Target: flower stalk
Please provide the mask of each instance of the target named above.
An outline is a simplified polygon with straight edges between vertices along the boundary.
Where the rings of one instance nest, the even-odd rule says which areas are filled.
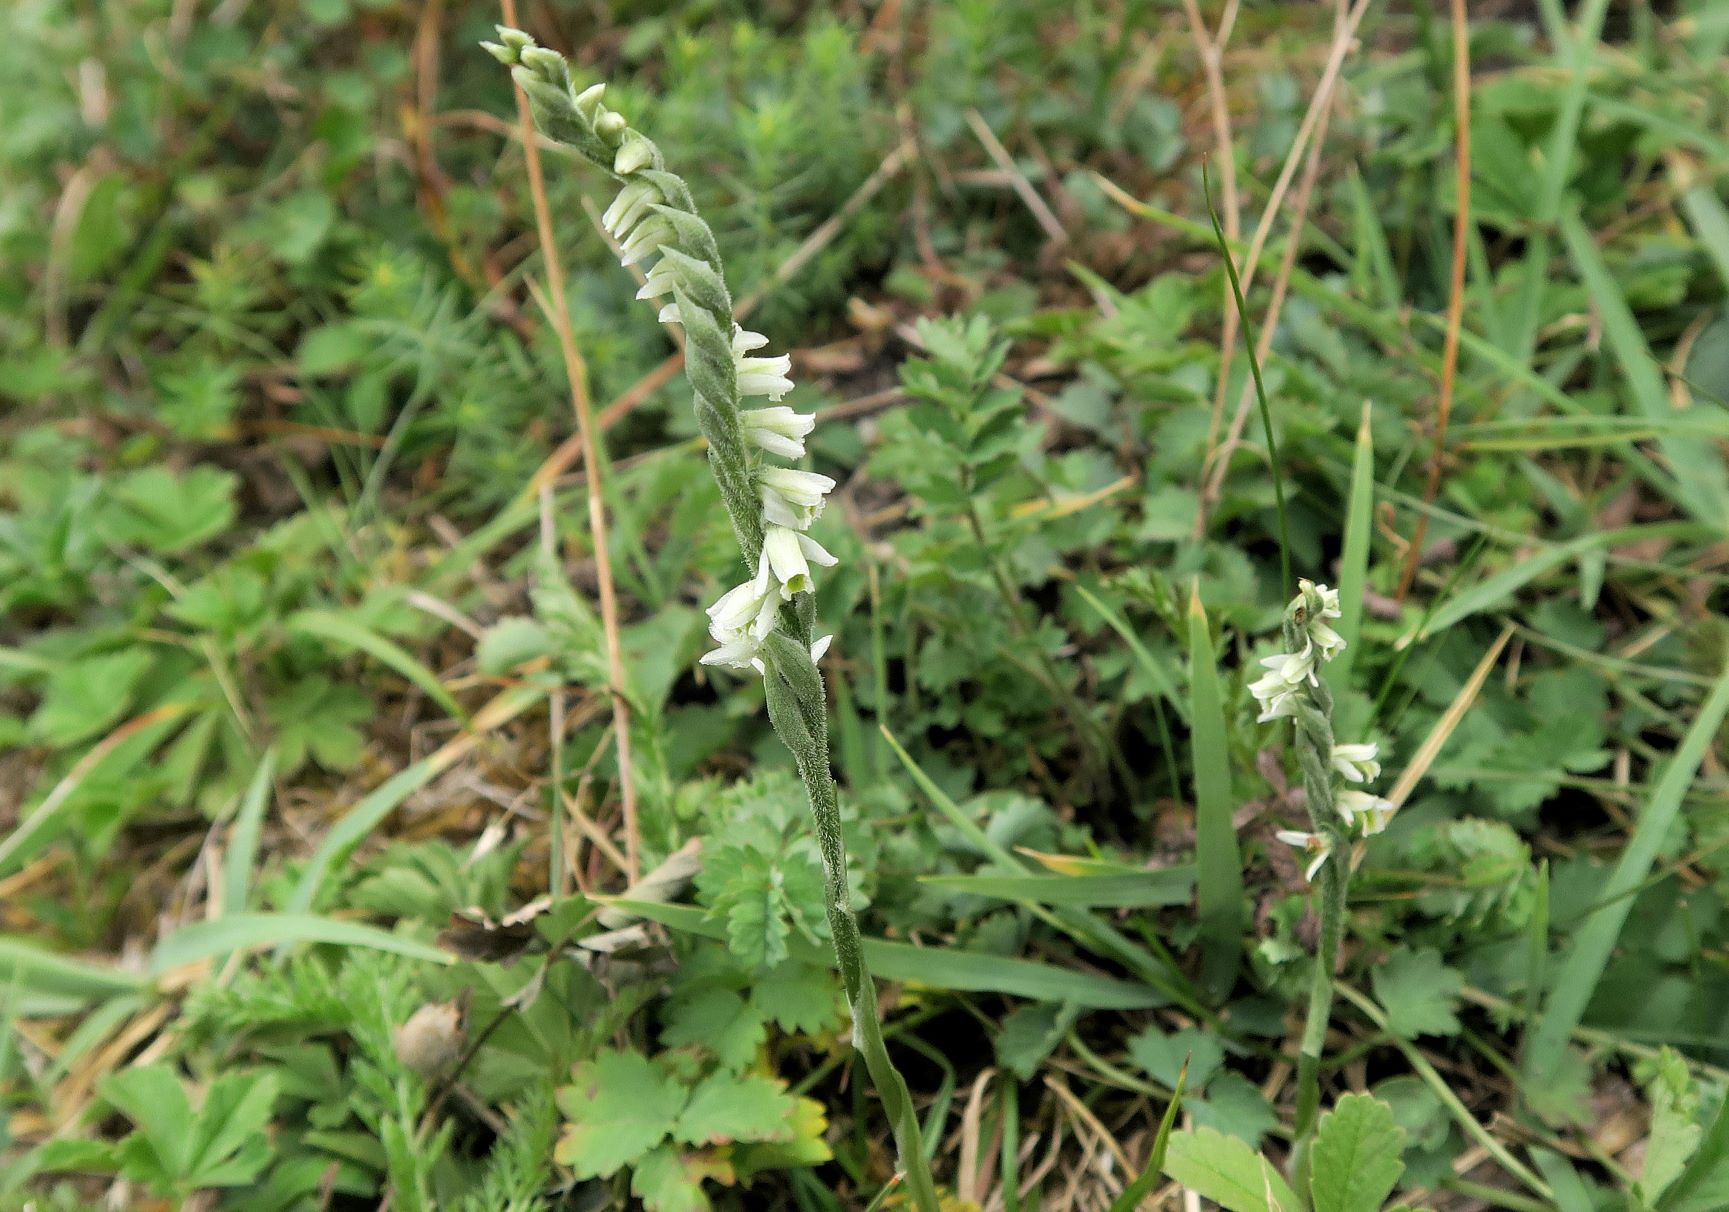
[[[1319,1108],[1319,1071],[1333,998],[1333,980],[1344,933],[1353,835],[1364,837],[1383,831],[1394,812],[1394,805],[1357,787],[1379,775],[1378,751],[1374,744],[1336,744],[1332,726],[1333,698],[1318,666],[1343,652],[1346,644],[1328,622],[1341,616],[1338,590],[1300,579],[1298,593],[1285,610],[1282,633],[1288,650],[1260,661],[1267,673],[1249,687],[1261,707],[1260,722],[1292,718],[1310,831],[1279,831],[1276,838],[1303,851],[1308,860],[1304,877],[1317,886],[1319,929],[1310,995],[1299,1050],[1292,1161],[1293,1175],[1303,1177]]]
[[[684,328],[687,373],[708,458],[747,569],[747,578],[709,607],[710,631],[718,647],[701,658],[705,664],[762,674],[771,724],[791,752],[808,796],[824,871],[827,920],[853,1021],[853,1038],[888,1115],[911,1200],[919,1212],[939,1212],[913,1098],[884,1045],[874,989],[851,904],[837,788],[831,773],[825,687],[817,667],[830,639],[815,635],[812,567],[831,567],[837,560],[806,532],[823,510],[833,479],[769,461],[799,459],[816,420],[777,403],[792,387],[790,357],[758,355],[768,338],[737,325],[717,244],[682,178],[667,171],[659,147],[604,104],[604,84],[576,91],[564,58],[518,30],[499,27],[499,42],[483,44],[524,90],[542,133],[571,147],[622,185],[601,221],[619,247],[621,264],[646,266],[638,299],[666,299],[658,319]],[[741,398],[763,396],[771,406],[745,410]]]

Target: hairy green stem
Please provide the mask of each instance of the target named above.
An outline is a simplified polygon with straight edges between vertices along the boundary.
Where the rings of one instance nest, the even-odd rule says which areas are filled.
[[[884,1103],[913,1202],[920,1212],[936,1212],[939,1202],[924,1151],[920,1125],[908,1087],[886,1051],[872,978],[865,961],[856,917],[851,909],[846,853],[836,785],[830,768],[826,720],[826,696],[821,677],[803,644],[778,634],[769,641],[770,668],[764,680],[771,723],[794,757],[812,812],[825,879],[825,906],[831,937],[853,1021],[853,1040]]]

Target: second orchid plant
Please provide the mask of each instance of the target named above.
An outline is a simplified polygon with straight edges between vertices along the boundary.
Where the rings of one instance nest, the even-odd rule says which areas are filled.
[[[1330,623],[1342,615],[1338,590],[1300,579],[1299,591],[1286,607],[1282,626],[1286,650],[1260,661],[1267,672],[1248,688],[1260,707],[1259,722],[1292,718],[1310,830],[1277,832],[1277,838],[1306,854],[1305,878],[1318,885],[1320,930],[1309,1004],[1299,1055],[1294,1135],[1298,1169],[1316,1122],[1319,1106],[1319,1068],[1332,1001],[1333,977],[1344,932],[1352,840],[1384,831],[1396,806],[1362,788],[1381,773],[1376,745],[1369,743],[1336,743],[1332,727],[1333,697],[1319,669],[1345,649],[1346,643]]]

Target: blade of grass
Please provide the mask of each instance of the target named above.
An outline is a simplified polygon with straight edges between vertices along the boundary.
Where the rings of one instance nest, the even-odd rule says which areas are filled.
[[[1330,687],[1338,694],[1349,689],[1351,671],[1358,648],[1367,578],[1367,567],[1373,524],[1373,510],[1375,495],[1373,445],[1370,404],[1365,400],[1355,441],[1338,582],[1342,614],[1337,631],[1346,642],[1345,649],[1328,669]]]
[[[51,790],[38,807],[0,842],[0,876],[10,874],[14,864],[27,859],[50,840],[48,830],[57,823],[58,813],[72,794],[102,762],[128,741],[136,740],[145,747],[153,747],[181,717],[193,711],[196,705],[191,703],[168,703],[149,710],[118,726],[89,750]]]
[[[144,974],[122,970],[109,965],[49,951],[30,941],[14,936],[0,935],[0,987],[17,990],[16,1013],[22,1017],[34,1017],[43,1013],[64,1014],[87,1003],[147,989],[148,981]]]
[[[1523,555],[1510,566],[1478,583],[1440,606],[1413,636],[1412,640],[1423,640],[1451,628],[1466,618],[1502,605],[1516,592],[1545,573],[1595,549],[1629,544],[1644,539],[1697,534],[1698,524],[1683,522],[1661,522],[1599,531]]]
[[[1564,1155],[1548,1149],[1534,1148],[1529,1151],[1535,1166],[1554,1190],[1554,1212],[1594,1212],[1597,1205],[1590,1191],[1569,1160]]]
[[[1575,933],[1527,1047],[1525,1070],[1528,1082],[1547,1081],[1553,1073],[1572,1030],[1579,1025],[1632,907],[1632,897],[1620,895],[1645,880],[1678,814],[1686,794],[1729,709],[1729,668],[1725,668],[1716,686],[1664,770],[1621,855],[1603,887],[1603,896],[1610,902],[1593,913]]]
[[[1674,410],[1658,366],[1615,276],[1610,273],[1576,206],[1560,215],[1561,230],[1572,261],[1602,322],[1604,335],[1630,391],[1633,404],[1644,417],[1655,422],[1668,419]],[[1674,501],[1693,517],[1720,532],[1729,528],[1729,473],[1714,444],[1660,437],[1657,446],[1677,479]]]
[[[1101,875],[1006,875],[992,874],[924,876],[918,883],[942,891],[1054,906],[1109,908],[1162,907],[1188,903],[1196,883],[1194,867],[1182,866],[1123,874]]]
[[[1138,666],[1157,692],[1187,719],[1187,703],[1179,691],[1171,674],[1146,647],[1125,619],[1084,586],[1077,584],[1072,588],[1126,643]]]
[[[1004,1212],[1021,1212],[1020,1193],[1019,1155],[1020,1137],[1019,1088],[1017,1082],[1005,1081],[999,1085],[1001,1097],[1001,1144],[1000,1148],[1001,1170],[1000,1181]]]
[[[1214,204],[1207,165],[1203,159],[1202,170],[1203,190],[1216,245],[1225,266],[1241,325],[1271,468],[1279,532],[1281,568],[1281,597],[1294,589],[1290,568],[1290,546],[1282,468],[1275,439],[1258,356],[1253,322],[1249,317],[1236,266]]]
[[[1196,840],[1197,897],[1203,980],[1215,997],[1223,999],[1234,985],[1242,957],[1242,911],[1245,903],[1242,862],[1232,817],[1234,807],[1228,734],[1214,646],[1197,584],[1192,587],[1188,611],[1190,670],[1191,759],[1193,764]]]
[[[1002,994],[1058,1004],[1068,1002],[1086,1009],[1146,1009],[1162,1004],[1163,999],[1147,988],[1110,977],[1019,959],[943,946],[923,947],[867,937],[862,943],[866,960],[878,979],[914,983],[937,990]],[[596,896],[599,903],[685,933],[724,941],[727,927],[695,906]],[[836,966],[830,948],[795,935],[787,941],[790,954],[803,962],[830,967]]]
[[[1540,0],[1539,8],[1559,58],[1565,56],[1568,79],[1544,161],[1544,170],[1537,201],[1537,219],[1553,222],[1560,217],[1563,197],[1577,147],[1577,137],[1589,86],[1589,70],[1596,53],[1608,7],[1608,0],[1587,0],[1581,10],[1577,30],[1568,31],[1560,0]]]
[[[152,951],[150,969],[156,976],[185,965],[239,951],[304,942],[366,947],[443,965],[453,962],[452,956],[433,945],[358,922],[297,913],[242,912],[185,925],[161,940]]]
[[[1539,864],[1534,891],[1532,913],[1528,929],[1528,942],[1526,984],[1523,1002],[1527,1023],[1537,1021],[1547,972],[1549,949],[1550,911],[1549,888],[1549,862],[1546,858]],[[1528,1032],[1521,1040],[1521,1065],[1524,1060],[1524,1046],[1529,1040]]]
[[[263,820],[269,801],[269,794],[275,767],[275,751],[270,749],[265,754],[243,798],[230,833],[228,849],[223,862],[223,886],[222,909],[224,915],[246,910],[248,891],[259,846]]]
[[[1196,1015],[1215,1022],[1217,1016],[1204,1004],[1185,975],[1169,957],[1156,956],[1084,910],[1050,909],[1021,901],[1034,916],[1102,954],[1110,955],[1123,963],[1157,991]],[[898,758],[929,801],[966,839],[992,859],[1012,871],[1025,868],[1006,848],[994,841],[932,781],[886,728],[881,732]]]
[[[1550,1187],[1539,1176],[1513,1156],[1506,1146],[1475,1119],[1448,1082],[1418,1049],[1406,1041],[1390,1033],[1385,1014],[1368,996],[1340,982],[1335,987],[1338,993],[1357,1007],[1401,1051],[1420,1077],[1436,1095],[1466,1134],[1473,1139],[1510,1174],[1544,1199],[1552,1199]]]
[[[305,610],[292,615],[285,624],[287,630],[365,653],[391,669],[428,695],[447,713],[467,726],[468,714],[440,682],[435,673],[395,642],[348,617],[324,610]]]
[[[1681,194],[1680,205],[1699,241],[1714,265],[1725,288],[1729,288],[1729,211],[1711,187],[1696,183]]]
[[[501,725],[544,697],[543,687],[522,683],[499,694],[474,715],[470,731],[453,739],[431,755],[402,770],[365,796],[331,829],[308,862],[286,907],[292,914],[308,913],[331,868],[412,794],[465,755],[485,732]]]
[[[1405,765],[1386,798],[1396,805],[1402,805],[1432,764],[1477,697],[1513,632],[1513,628],[1507,625],[1480,659],[1464,684]]]
[[[1111,1204],[1109,1212],[1137,1212],[1142,1202],[1151,1194],[1161,1175],[1170,1138],[1185,1090],[1188,1064],[1186,1059],[1179,1073],[1175,1088],[1162,1117],[1150,1150],[1148,1160],[1140,1173]]]

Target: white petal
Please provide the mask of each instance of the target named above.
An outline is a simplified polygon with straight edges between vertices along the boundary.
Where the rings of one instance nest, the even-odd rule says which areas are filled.
[[[833,638],[831,634],[819,638],[811,645],[810,652],[813,664],[819,662],[829,649]]]
[[[635,296],[639,301],[671,294],[676,283],[676,278],[671,270],[662,271],[657,269],[654,273],[650,274]]]
[[[744,429],[745,438],[765,451],[778,457],[789,459],[799,459],[805,455],[805,444],[799,439],[787,437],[774,431],[747,425]]]
[[[701,664],[712,666],[721,666],[741,670],[761,668],[759,658],[760,644],[747,640],[740,640],[728,644],[704,654],[700,659]]]
[[[741,422],[748,427],[768,430],[790,438],[802,438],[808,436],[815,426],[816,419],[814,415],[802,414],[787,406],[779,405],[771,407],[744,411],[740,414]]]
[[[669,223],[658,215],[639,225],[620,248],[620,265],[627,267],[657,253],[675,234]]]
[[[832,567],[838,563],[838,559],[830,553],[819,543],[805,534],[799,532],[797,539],[801,552],[808,561],[822,567]]]
[[[657,316],[658,321],[662,323],[683,323],[677,303],[673,302],[664,305],[660,310]]]
[[[1347,648],[1347,642],[1334,629],[1322,622],[1316,621],[1310,624],[1309,633],[1315,644],[1322,660],[1331,660]]]
[[[807,529],[822,511],[822,506],[808,507],[793,504],[780,494],[764,486],[760,494],[765,519],[769,524],[800,530]]]
[[[732,347],[735,358],[740,358],[748,352],[762,347],[768,344],[768,338],[762,334],[747,330],[735,324],[732,342]]]
[[[785,468],[767,467],[758,470],[758,478],[760,483],[793,503],[809,506],[818,506],[835,486],[835,480],[818,473]]]
[[[737,390],[741,396],[762,396],[772,400],[779,400],[792,391],[795,385],[788,377],[763,372],[740,374],[737,379]]]

